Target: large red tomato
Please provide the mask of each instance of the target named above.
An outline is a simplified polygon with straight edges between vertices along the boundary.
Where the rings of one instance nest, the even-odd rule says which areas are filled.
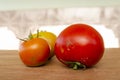
[[[60,61],[66,65],[75,69],[77,69],[81,67],[85,68],[86,67],[91,67],[96,64],[97,64],[100,59],[102,58],[104,51],[104,44],[102,36],[100,35],[98,31],[95,30],[95,29],[88,25],[84,24],[74,24],[69,26],[61,32],[57,38],[55,45],[55,54],[59,61]]]
[[[50,49],[48,44],[47,41],[41,38],[34,38],[29,40],[28,40],[21,43],[19,49],[19,55],[23,63],[28,66],[39,66],[45,64],[47,62],[50,55]]]

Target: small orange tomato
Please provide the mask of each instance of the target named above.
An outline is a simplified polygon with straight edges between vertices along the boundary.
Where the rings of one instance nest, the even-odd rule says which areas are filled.
[[[54,55],[54,48],[55,42],[57,37],[54,33],[46,31],[40,31],[39,34],[35,33],[37,34],[33,34],[33,38],[37,37],[38,34],[38,38],[42,38],[46,40],[48,42],[50,49],[50,55],[49,59],[53,57]]]
[[[45,64],[47,62],[50,55],[50,49],[48,44],[47,41],[41,38],[34,38],[29,40],[28,40],[21,43],[19,49],[19,55],[23,63],[28,66],[39,66]]]

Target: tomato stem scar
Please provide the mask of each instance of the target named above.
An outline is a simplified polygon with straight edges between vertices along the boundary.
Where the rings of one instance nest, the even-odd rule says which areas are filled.
[[[68,61],[64,61],[60,59],[61,61],[68,65],[68,67],[69,67],[75,70],[82,69],[86,69],[86,65],[82,64],[79,62]]]
[[[87,69],[85,68],[87,67],[79,62],[70,62],[69,64],[71,65],[69,66],[75,70],[80,69],[80,68],[83,69]]]

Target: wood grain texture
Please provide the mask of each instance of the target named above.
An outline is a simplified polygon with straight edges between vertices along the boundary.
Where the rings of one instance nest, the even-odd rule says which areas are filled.
[[[103,57],[99,63],[93,67],[85,70],[72,70],[72,69],[67,67],[62,64],[54,57],[53,58],[49,63],[43,66],[37,67],[28,67],[23,64],[20,59],[17,51],[0,51],[0,80],[120,80],[120,48],[113,48],[111,49],[106,49]]]

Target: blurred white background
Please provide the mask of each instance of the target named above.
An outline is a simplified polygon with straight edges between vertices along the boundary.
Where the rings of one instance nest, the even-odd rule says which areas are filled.
[[[16,38],[15,34],[10,30],[6,27],[1,27],[0,30],[0,37],[1,35],[0,42],[0,50],[17,50],[19,47],[20,40]],[[92,26],[101,34],[104,40],[105,46],[105,48],[118,48],[119,46],[119,42],[118,38],[116,38],[112,30],[108,29],[103,25],[90,25]],[[60,32],[68,26],[69,25],[58,25],[56,26],[42,26],[38,29],[40,30],[52,32],[58,36]]]
[[[19,44],[19,40],[15,37],[23,38],[27,37],[30,31],[35,32],[37,29],[50,31],[55,33],[57,35],[68,25],[75,23],[84,23],[92,25],[92,26],[100,32],[104,39],[105,45],[106,48],[117,47],[119,47],[120,45],[120,17],[120,8],[118,7],[89,7],[91,8],[85,7],[81,7],[79,8],[49,8],[39,9],[21,10],[16,10],[0,11],[0,49],[18,49]]]

